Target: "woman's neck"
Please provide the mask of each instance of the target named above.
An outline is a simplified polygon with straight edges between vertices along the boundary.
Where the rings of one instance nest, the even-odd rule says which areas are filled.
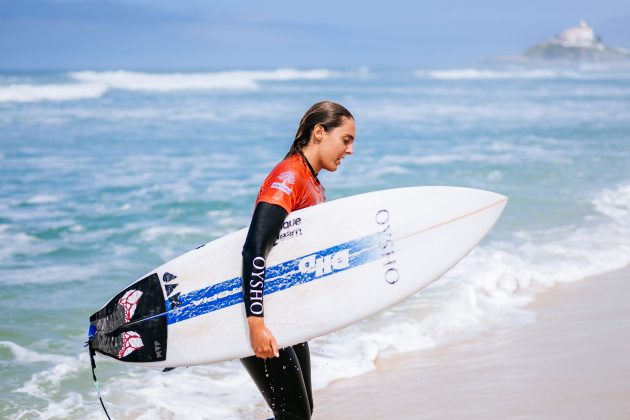
[[[303,155],[308,161],[316,175],[319,173],[322,167],[319,159],[319,155],[316,149],[306,146],[302,151]]]

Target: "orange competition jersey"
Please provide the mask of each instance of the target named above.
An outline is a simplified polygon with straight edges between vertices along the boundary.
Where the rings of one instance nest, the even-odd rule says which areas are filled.
[[[260,189],[257,198],[256,203],[257,205],[260,201],[278,205],[284,208],[288,213],[297,210],[321,203],[325,201],[325,189],[314,176],[301,155],[297,154],[284,160],[274,167],[263,183]]]

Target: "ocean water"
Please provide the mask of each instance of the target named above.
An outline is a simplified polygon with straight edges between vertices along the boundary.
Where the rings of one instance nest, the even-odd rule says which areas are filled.
[[[511,197],[505,213],[488,237],[456,267],[429,288],[379,315],[312,342],[314,387],[320,388],[338,378],[357,375],[373,368],[375,359],[473,338],[497,327],[518,327],[537,318],[526,305],[560,282],[576,281],[630,264],[630,71],[627,67],[586,66],[567,69],[467,69],[399,71],[321,69],[187,73],[144,73],[128,71],[0,74],[0,313],[3,321],[0,327],[0,418],[102,418],[84,346],[88,317],[115,293],[153,267],[188,250],[247,225],[258,188],[267,172],[285,155],[303,111],[320,99],[333,99],[347,106],[357,119],[355,154],[335,173],[321,174],[329,199],[380,189],[419,185],[456,185],[492,190]],[[99,357],[97,363],[103,397],[113,418],[263,418],[270,413],[238,361],[178,370],[163,375],[158,369],[130,367]]]

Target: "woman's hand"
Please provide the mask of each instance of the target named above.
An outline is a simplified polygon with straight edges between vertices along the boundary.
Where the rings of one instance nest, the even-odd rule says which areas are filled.
[[[275,357],[279,357],[279,350],[275,338],[269,329],[265,325],[263,317],[253,317],[251,316],[247,318],[249,326],[251,347],[254,351],[256,356],[263,359]]]

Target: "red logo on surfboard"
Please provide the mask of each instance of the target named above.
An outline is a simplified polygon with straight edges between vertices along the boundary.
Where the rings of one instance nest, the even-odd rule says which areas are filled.
[[[138,290],[129,290],[119,299],[118,303],[123,307],[125,314],[125,322],[129,322],[133,316],[136,310],[137,304],[139,300],[143,293]]]
[[[144,347],[142,340],[139,334],[133,331],[123,332],[122,337],[122,345],[118,353],[118,358],[124,357],[128,355],[134,351]]]

